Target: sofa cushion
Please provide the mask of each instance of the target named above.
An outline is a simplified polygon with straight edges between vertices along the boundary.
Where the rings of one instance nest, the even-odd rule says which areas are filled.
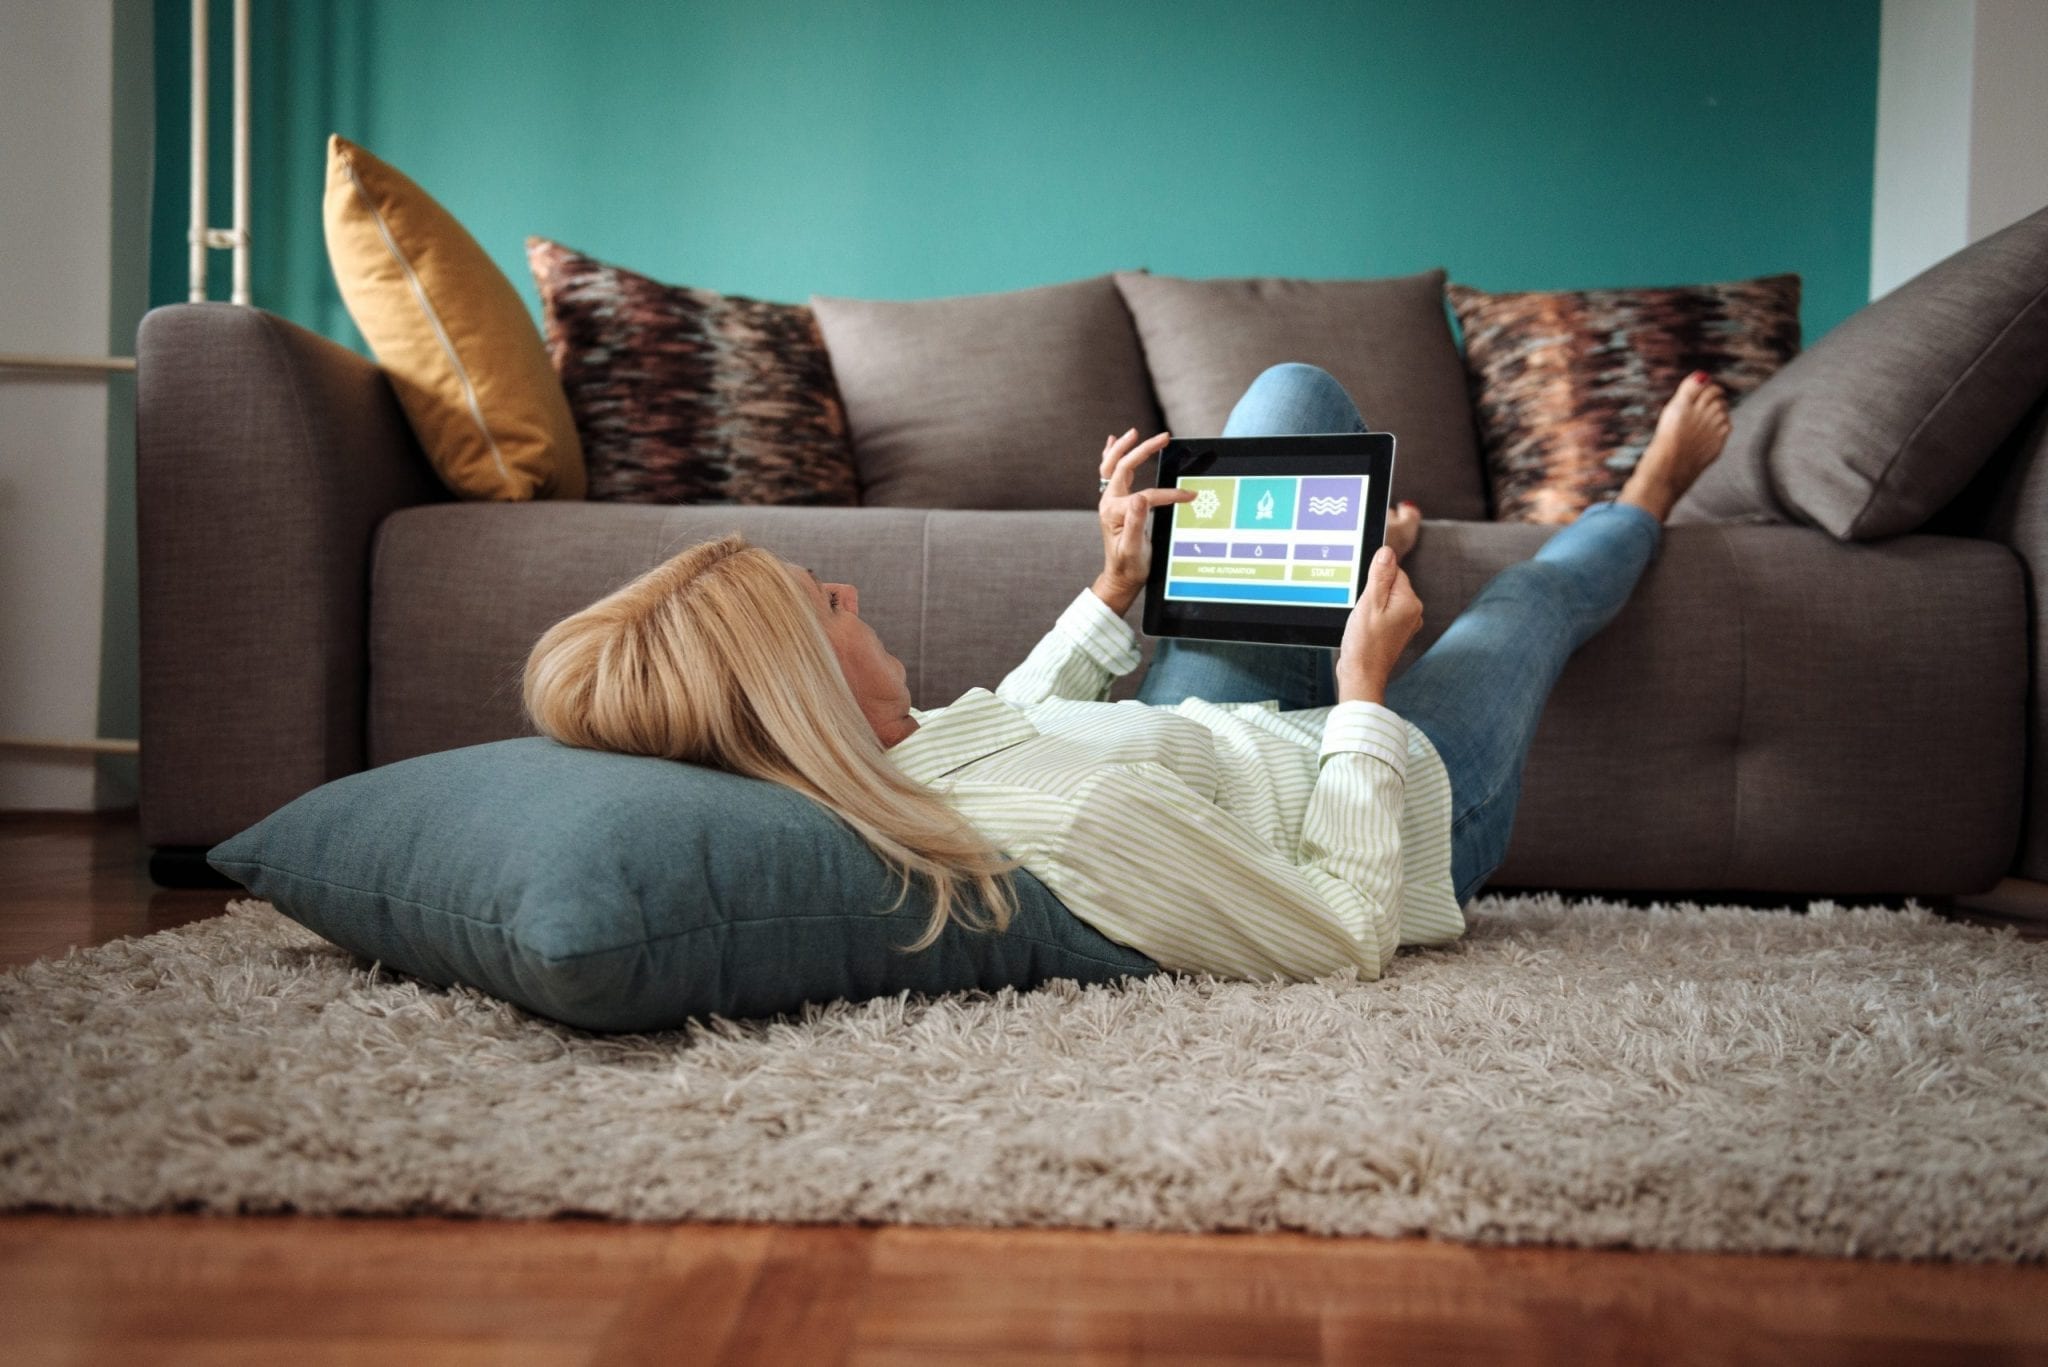
[[[997,509],[1094,508],[1098,501],[1097,468],[1106,436],[1135,426],[1148,435],[1161,424],[1130,318],[1112,281],[1106,277],[1012,292],[905,302],[812,298],[846,407],[864,503],[881,505]]]
[[[1689,526],[1672,529],[1650,573],[1617,620],[1574,656],[1551,698],[1531,756],[1503,884],[1546,887],[1927,893],[1981,890],[2009,868],[2018,837],[2028,698],[2028,602],[2019,561],[2007,546],[1963,537],[1914,536],[1876,545],[1843,545],[1808,527]],[[1100,564],[1099,533],[1087,512],[648,507],[587,504],[448,505],[397,512],[379,534],[371,594],[370,762],[519,735],[519,668],[544,627],[683,547],[730,530],[862,589],[862,613],[907,666],[918,707],[944,706],[971,685],[993,686],[1021,659]],[[1405,564],[1429,613],[1409,658],[1436,640],[1496,571],[1530,556],[1555,529],[1525,524],[1430,522]],[[1129,697],[1134,673],[1111,696]]]
[[[370,583],[368,761],[377,765],[439,749],[528,734],[521,712],[520,673],[531,645],[548,626],[690,545],[734,531],[830,580],[858,585],[861,616],[906,666],[915,707],[944,707],[972,686],[992,687],[1024,657],[1101,565],[1100,533],[1093,513],[1074,510],[1011,512],[783,507],[662,507],[587,503],[516,506],[448,504],[404,510],[386,519],[376,535]],[[1118,699],[1136,687],[1131,678],[1118,684]]]
[[[931,905],[917,889],[892,913],[898,882],[861,838],[820,805],[783,786],[671,761],[583,750],[529,737],[431,755],[339,779],[307,794],[211,851],[212,864],[317,933],[361,956],[438,984],[461,983],[570,1025],[604,1031],[666,1030],[703,1016],[751,1017],[796,1011],[808,1002],[972,989],[1029,988],[1056,977],[1098,982],[1157,971],[1146,957],[1112,943],[1075,917],[1034,877],[1018,871],[1019,913],[1003,933],[948,927],[927,951],[902,952],[920,934]]]
[[[1463,370],[1444,312],[1442,270],[1405,277],[1373,280],[1223,279],[1193,280],[1124,272],[1115,277],[1134,318],[1169,429],[1187,437],[1219,435],[1238,397],[1262,370],[1285,361],[1312,363],[1330,372],[1350,392],[1368,423],[1398,437],[1393,496],[1418,502],[1430,518],[1484,519],[1488,511]]]
[[[844,415],[815,317],[806,307],[670,285],[592,258],[536,236],[527,240],[528,258],[542,301],[549,353],[562,380],[582,440],[591,499],[645,503],[854,504],[858,495]]]
[[[1779,275],[1755,280],[1679,287],[1489,293],[1452,283],[1446,292],[1459,319],[1495,519],[1558,524],[1572,522],[1586,507],[1619,493],[1654,433],[1661,409],[1687,373],[1702,369],[1714,378],[1736,406],[1798,352],[1800,277]]]
[[[1955,537],[1912,536],[1874,545],[1843,545],[1813,529],[1787,526],[1671,527],[1654,563],[1618,617],[1574,654],[1549,698],[1525,770],[1512,840],[1492,883],[1498,887],[1861,894],[1965,893],[1990,887],[2010,868],[2019,830],[2028,689],[2027,602],[2018,562],[2006,546]],[[1531,556],[1556,529],[1524,524],[1430,524],[1404,563],[1429,611],[1414,649],[1430,646],[1492,575]]]
[[[458,221],[410,178],[337,135],[329,140],[323,227],[330,261],[343,301],[385,371],[428,458],[447,487],[463,497],[481,499],[581,498],[585,490],[584,460],[569,406],[527,308],[506,276]]]
[[[1678,507],[1678,520],[1801,520],[1844,540],[1873,540],[1917,529],[1960,492],[2048,386],[2048,208],[1940,262],[1846,320],[1754,394],[1736,413],[1728,450]]]

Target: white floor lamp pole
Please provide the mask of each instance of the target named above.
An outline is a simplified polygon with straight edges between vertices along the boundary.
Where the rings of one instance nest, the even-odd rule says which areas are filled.
[[[233,250],[232,304],[250,305],[248,204],[249,196],[249,0],[233,0],[233,226],[227,230],[208,227],[208,0],[192,0],[191,171],[189,245],[189,300],[199,303],[207,299],[207,249],[224,248]]]

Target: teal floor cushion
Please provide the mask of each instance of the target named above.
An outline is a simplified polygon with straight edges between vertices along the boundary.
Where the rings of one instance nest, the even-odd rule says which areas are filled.
[[[1028,988],[1059,977],[1094,983],[1158,971],[1150,959],[1101,937],[1023,870],[1016,875],[1021,910],[1004,933],[948,928],[934,946],[911,954],[931,906],[919,888],[892,914],[897,882],[861,838],[821,806],[779,785],[680,763],[582,750],[530,737],[428,755],[339,779],[307,794],[209,852],[212,865],[311,929],[356,954],[437,984],[463,983],[569,1025],[600,1031],[654,1031],[707,1015],[752,1017],[792,1011],[807,1002],[970,989]]]

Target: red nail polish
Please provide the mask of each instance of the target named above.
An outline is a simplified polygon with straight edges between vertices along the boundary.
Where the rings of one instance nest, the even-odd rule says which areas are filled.
[[[1707,383],[1711,382],[1711,376],[1703,370],[1696,370],[1693,374],[1693,378],[1703,383]]]

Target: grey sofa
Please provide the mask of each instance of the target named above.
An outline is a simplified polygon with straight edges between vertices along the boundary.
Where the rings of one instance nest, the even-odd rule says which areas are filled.
[[[547,624],[686,545],[732,529],[862,591],[863,612],[908,666],[918,706],[937,706],[1012,667],[1098,566],[1093,514],[1075,509],[985,511],[873,506],[851,509],[455,503],[435,483],[382,372],[361,357],[262,311],[203,303],[155,310],[139,336],[143,832],[161,879],[177,881],[191,856],[326,780],[417,754],[521,734],[517,677],[529,644]],[[2038,411],[1928,533],[1857,544],[1761,515],[1674,527],[1638,598],[1567,669],[1531,756],[1516,834],[1498,885],[1617,891],[1947,895],[1980,891],[2007,875],[2048,880],[2048,788],[2039,641],[2048,563],[2048,419]],[[1409,567],[1430,612],[1422,649],[1494,571],[1533,552],[1548,529],[1473,521],[1430,521]],[[994,538],[1011,551],[999,560],[980,552]]]

